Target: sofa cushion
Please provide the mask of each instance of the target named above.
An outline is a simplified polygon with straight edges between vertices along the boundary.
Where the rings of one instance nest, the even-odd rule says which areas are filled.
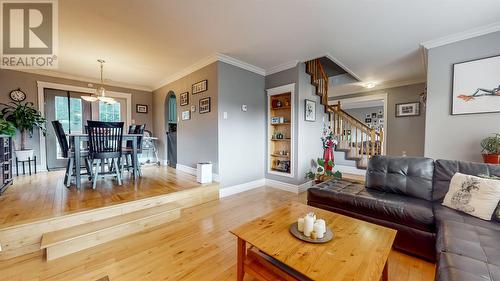
[[[343,209],[403,225],[425,231],[434,232],[434,218],[432,208],[432,203],[428,201],[402,195],[371,189],[366,189],[363,185],[355,184],[345,181],[329,181],[308,189],[308,201],[320,203],[334,207],[339,209]]]
[[[457,173],[451,178],[449,190],[444,199],[442,204],[447,207],[454,209],[485,220],[491,220],[492,216],[500,201],[500,180],[487,179],[475,176]]]
[[[420,157],[401,157],[379,156],[375,156],[370,159],[367,170],[366,179],[366,188],[391,193],[404,195],[426,200],[432,200],[432,184],[434,168],[434,162],[432,159]]]
[[[500,267],[489,263],[452,253],[444,252],[440,254],[436,272],[436,281],[500,281]]]
[[[498,241],[500,237],[500,230],[492,229],[449,220],[439,222],[436,242],[436,252],[445,252],[452,253],[495,265],[500,267],[500,245]]]
[[[476,176],[482,176],[480,175],[500,177],[500,165],[487,164],[462,161],[446,160],[439,159],[435,161],[434,172],[434,182],[433,201],[442,201],[448,190],[450,182],[455,173],[459,173]]]
[[[464,223],[470,225],[483,227],[500,231],[500,223],[495,221],[486,221],[469,215],[449,208],[441,205],[440,203],[434,203],[433,206],[435,219],[436,221],[436,225],[439,225],[439,223],[446,220],[459,222]]]

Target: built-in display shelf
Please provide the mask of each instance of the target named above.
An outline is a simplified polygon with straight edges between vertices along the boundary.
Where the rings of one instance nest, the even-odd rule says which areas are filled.
[[[268,165],[268,173],[276,174],[289,177],[294,177],[293,166],[293,154],[294,140],[289,136],[293,136],[294,125],[293,98],[294,84],[289,85],[268,90]]]

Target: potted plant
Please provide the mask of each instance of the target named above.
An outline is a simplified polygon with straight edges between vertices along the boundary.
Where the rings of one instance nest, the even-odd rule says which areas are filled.
[[[485,163],[494,164],[500,164],[500,133],[496,133],[491,136],[485,138],[481,141],[482,153],[483,159]]]
[[[12,123],[8,121],[3,118],[0,118],[0,134],[3,135],[14,136],[16,132],[16,128],[15,127]]]
[[[312,180],[314,180],[316,184],[329,180],[333,178],[341,179],[342,177],[342,173],[338,171],[334,172],[333,171],[326,168],[324,167],[332,167],[333,169],[334,164],[332,160],[325,161],[325,159],[319,158],[318,157],[317,161],[313,161],[311,171],[307,172],[306,174],[306,178]]]
[[[13,126],[21,133],[20,150],[15,150],[16,157],[21,161],[25,161],[33,158],[33,149],[29,149],[26,147],[27,143],[27,138],[32,136],[34,129],[40,129],[45,136],[46,131],[45,124],[45,119],[39,111],[35,109],[32,102],[27,102],[23,103],[19,102],[12,102],[9,104],[2,103],[3,108],[0,112],[0,117],[13,124]]]

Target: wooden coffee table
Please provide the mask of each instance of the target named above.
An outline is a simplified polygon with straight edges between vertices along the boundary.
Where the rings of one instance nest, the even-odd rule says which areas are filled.
[[[387,262],[396,234],[396,230],[391,229],[299,203],[294,202],[285,205],[263,216],[246,223],[230,231],[237,236],[237,281],[243,280],[245,272],[260,280],[383,280],[387,280],[388,269]],[[316,213],[317,217],[325,219],[327,226],[334,232],[334,239],[324,244],[313,244],[304,242],[296,238],[289,233],[289,227],[291,223],[296,222],[297,218],[311,211]],[[249,243],[250,248],[246,248]]]

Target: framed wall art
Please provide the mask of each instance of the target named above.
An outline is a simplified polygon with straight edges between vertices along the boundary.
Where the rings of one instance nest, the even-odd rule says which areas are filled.
[[[179,98],[179,102],[180,106],[185,106],[189,104],[189,92],[183,92],[185,93],[181,93]]]
[[[419,116],[420,114],[420,102],[412,102],[408,103],[402,103],[396,104],[396,117],[400,117]]]
[[[190,110],[186,110],[188,111],[183,111],[182,114],[182,119],[183,121],[188,120],[190,120],[191,117]]]
[[[148,113],[148,106],[143,104],[136,104],[136,113]]]
[[[202,114],[209,113],[211,109],[210,98],[211,97],[207,97],[199,100],[199,113]]]
[[[208,80],[205,80],[198,82],[192,85],[192,94],[195,94],[200,93],[206,91],[207,91],[208,87]]]
[[[316,102],[311,100],[305,99],[305,121],[314,122],[316,119]]]
[[[500,112],[500,56],[495,56],[476,60],[453,64],[453,79],[452,102],[451,115],[471,114],[484,113]]]

